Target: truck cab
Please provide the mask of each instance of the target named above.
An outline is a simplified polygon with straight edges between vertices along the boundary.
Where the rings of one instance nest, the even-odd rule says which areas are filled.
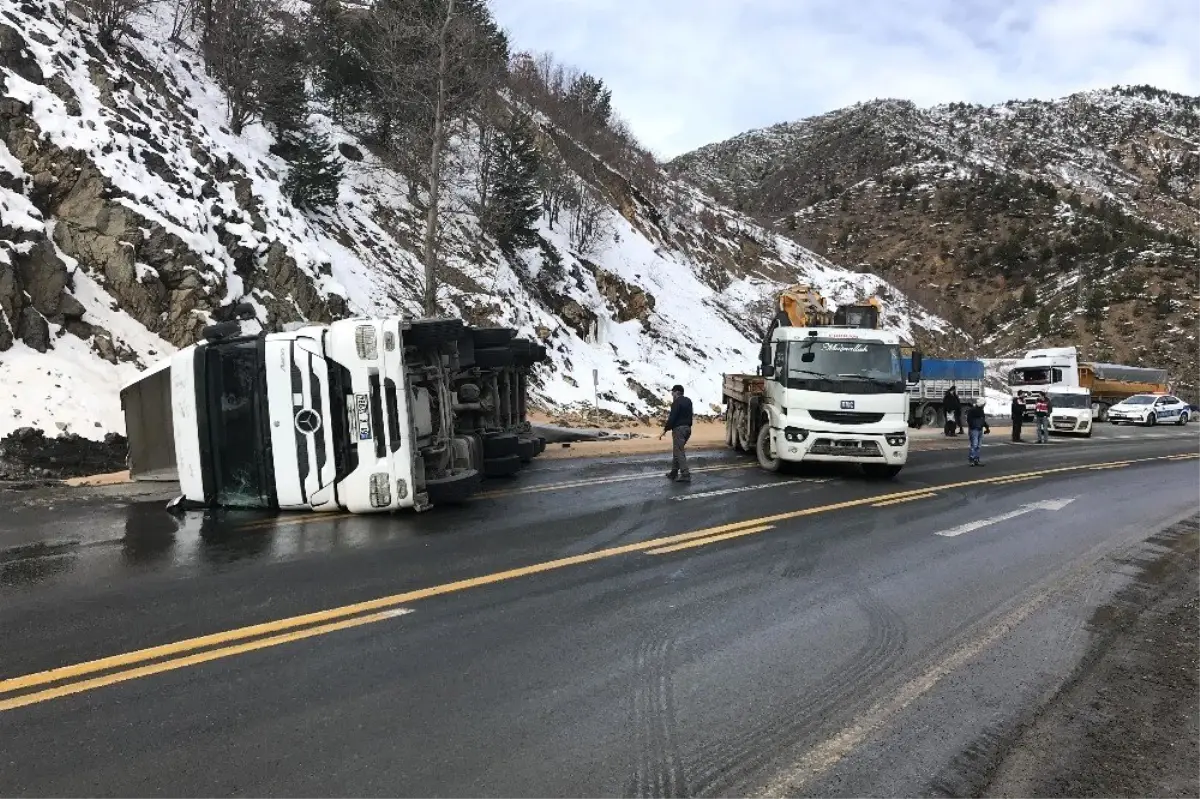
[[[1068,388],[1080,388],[1077,347],[1062,347],[1030,350],[1010,369],[1008,380],[1013,396],[1020,398],[1025,404],[1025,419],[1033,419],[1037,394]]]
[[[761,466],[775,472],[784,462],[838,462],[860,463],[867,474],[874,476],[895,476],[907,461],[908,451],[908,376],[902,371],[901,340],[896,333],[857,327],[775,327],[764,351],[761,420],[756,447]],[[914,372],[920,369],[921,353],[912,354]]]

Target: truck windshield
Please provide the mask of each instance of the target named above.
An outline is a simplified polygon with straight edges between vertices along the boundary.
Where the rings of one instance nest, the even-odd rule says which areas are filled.
[[[878,393],[905,393],[906,387],[902,371],[899,346],[867,341],[814,339],[788,343],[787,388],[830,392],[863,394]]]
[[[1009,375],[1009,383],[1011,386],[1034,385],[1045,385],[1051,383],[1051,367],[1026,367],[1013,369]]]
[[[1085,409],[1090,408],[1091,404],[1090,396],[1085,394],[1056,394],[1052,393],[1048,395],[1053,408],[1058,409]]]
[[[271,507],[275,501],[274,479],[268,432],[263,342],[259,337],[211,344],[203,348],[205,405],[207,412],[207,441],[210,447],[211,471],[217,504],[238,507]]]

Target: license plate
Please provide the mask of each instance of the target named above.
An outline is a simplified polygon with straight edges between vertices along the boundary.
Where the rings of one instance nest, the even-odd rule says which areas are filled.
[[[371,440],[372,434],[370,416],[370,409],[369,396],[366,394],[355,394],[358,435],[360,441]]]

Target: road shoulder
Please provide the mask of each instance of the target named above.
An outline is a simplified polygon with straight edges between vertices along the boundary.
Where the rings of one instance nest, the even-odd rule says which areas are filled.
[[[1198,679],[1200,631],[1200,598],[1196,595],[1200,566],[1200,519],[1199,515],[1172,526],[1151,540],[1167,549],[1158,557],[1144,562],[1138,577],[1109,603],[1097,610],[1090,623],[1096,636],[1076,673],[1016,738],[1000,762],[984,794],[1006,796],[1071,796],[1132,795],[1169,797],[1200,796],[1200,729]]]

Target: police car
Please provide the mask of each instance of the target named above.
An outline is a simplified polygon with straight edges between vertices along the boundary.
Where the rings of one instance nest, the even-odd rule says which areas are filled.
[[[1110,407],[1108,411],[1108,418],[1112,424],[1135,423],[1150,426],[1162,423],[1171,423],[1182,425],[1189,423],[1191,414],[1190,405],[1171,395],[1147,394],[1139,394],[1128,398]]]

